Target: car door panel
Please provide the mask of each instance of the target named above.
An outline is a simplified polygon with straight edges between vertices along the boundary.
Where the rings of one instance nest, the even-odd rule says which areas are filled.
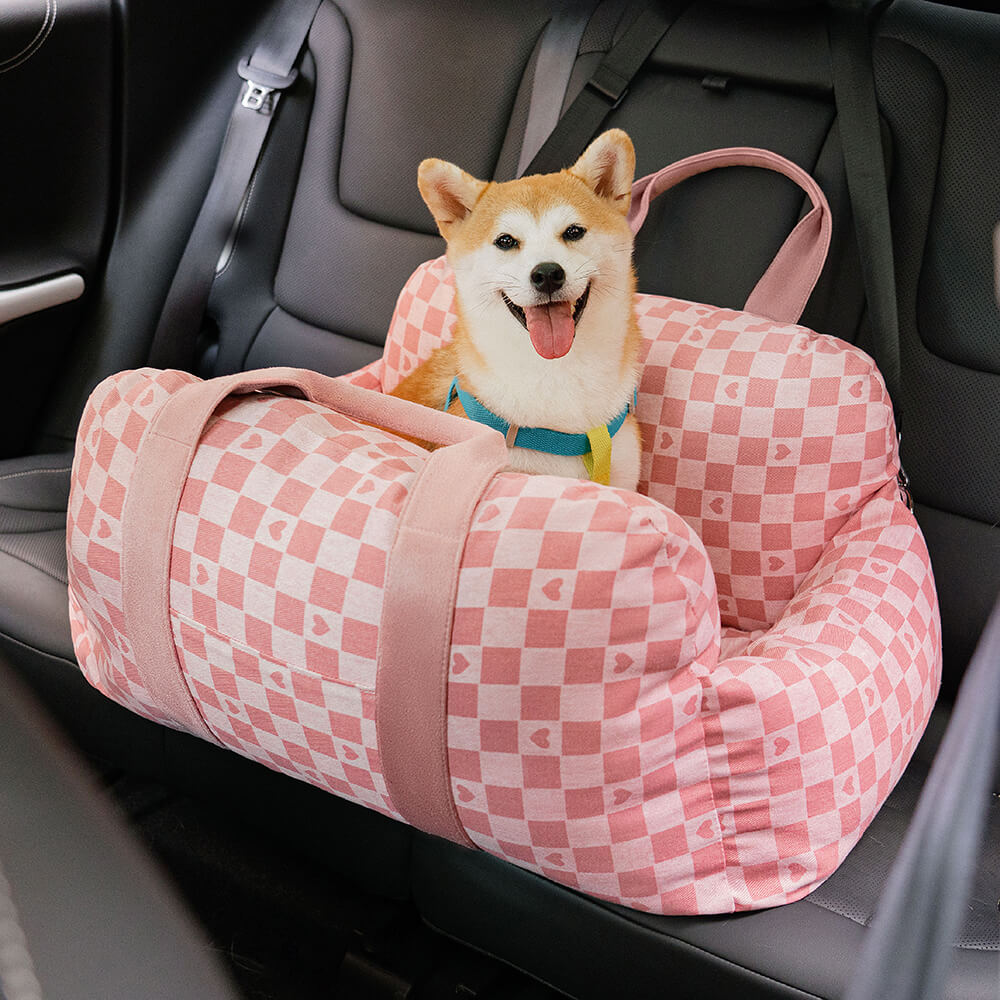
[[[113,205],[115,127],[113,10],[109,0],[5,0],[0,15],[0,109],[4,123],[3,154],[0,158],[0,356],[5,370],[17,376],[9,379],[0,404],[0,457],[16,454],[25,448],[42,403],[85,305],[85,291],[96,283]]]

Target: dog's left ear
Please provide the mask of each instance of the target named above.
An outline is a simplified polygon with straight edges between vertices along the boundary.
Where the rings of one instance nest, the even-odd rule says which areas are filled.
[[[635,167],[635,156],[633,144],[628,135],[620,129],[613,129],[603,133],[593,140],[569,172],[580,179],[600,197],[608,200],[624,215],[628,212]]]

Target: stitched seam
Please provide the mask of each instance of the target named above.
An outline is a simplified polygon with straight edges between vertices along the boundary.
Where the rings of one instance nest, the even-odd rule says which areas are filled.
[[[57,575],[49,569],[35,561],[24,558],[20,555],[5,548],[0,545],[0,553],[17,560],[22,563],[31,567],[47,576],[56,582],[63,586],[68,586],[68,574],[64,576]]]
[[[0,481],[38,474],[44,474],[67,473],[71,471],[69,466],[62,468],[54,468],[31,470],[25,470],[18,472],[4,474],[0,475]]]
[[[33,535],[51,532],[62,532],[62,524],[55,526],[5,530],[0,528],[0,538],[12,535]],[[47,512],[38,512],[42,514]]]
[[[38,52],[46,42],[53,28],[58,11],[57,0],[46,0],[46,11],[42,26],[28,45],[20,52],[4,63],[0,63],[0,74],[13,70],[24,63]]]
[[[0,512],[7,511],[41,514],[58,515],[61,524],[67,512],[66,507],[61,506],[55,509],[41,508],[34,506],[22,506],[15,504],[0,502]]]
[[[57,660],[64,663],[82,673],[78,661],[74,658],[70,659],[60,654],[48,651],[19,639],[14,636],[8,631],[4,629],[0,629],[0,637],[5,642],[9,642],[33,653],[39,654],[51,660]]]
[[[259,170],[259,162],[253,172],[233,226],[231,234],[232,242],[224,264],[215,274],[215,279],[217,279],[229,270],[237,254],[238,249],[246,218],[249,212],[253,195],[257,182]]]
[[[288,671],[292,674],[301,673],[314,677],[321,681],[368,694],[375,693],[375,687],[368,687],[323,675],[298,664],[293,665],[262,652],[232,637],[221,633],[207,625],[187,615],[170,605],[169,610],[170,615],[183,622],[214,637],[227,646],[246,652],[262,661]],[[185,670],[185,681],[190,679]]]

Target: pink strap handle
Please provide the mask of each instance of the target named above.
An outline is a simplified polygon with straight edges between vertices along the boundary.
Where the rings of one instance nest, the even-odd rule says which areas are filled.
[[[142,439],[122,517],[122,577],[125,629],[131,639],[140,678],[158,706],[187,730],[218,743],[199,712],[180,667],[172,637],[169,607],[169,571],[175,519],[187,475],[205,425],[221,402],[230,395],[261,390],[288,390],[355,419],[448,446],[432,452],[412,486],[388,561],[378,656],[376,724],[381,762],[390,798],[409,823],[428,831],[471,846],[454,806],[447,761],[447,684],[453,612],[461,556],[471,519],[485,487],[508,462],[504,437],[488,427],[305,370],[274,368],[189,383],[171,396],[155,416]]]
[[[447,701],[453,620],[462,555],[476,508],[487,486],[508,462],[505,440],[499,432],[486,428],[491,433],[433,452],[413,484],[388,559],[379,636],[376,725],[383,776],[392,802],[406,820],[419,829],[474,848],[458,817],[452,791],[447,749]]]
[[[830,209],[824,194],[814,179],[794,163],[771,151],[747,147],[733,147],[715,150],[682,159],[636,181],[633,186],[629,222],[634,234],[641,228],[653,198],[693,175],[728,166],[753,166],[775,171],[794,181],[809,197],[813,207],[797,224],[748,298],[744,310],[783,323],[798,323],[825,263],[830,244],[832,225]]]

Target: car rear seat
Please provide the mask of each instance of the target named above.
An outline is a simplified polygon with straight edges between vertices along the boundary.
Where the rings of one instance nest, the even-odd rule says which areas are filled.
[[[780,909],[728,919],[655,918],[596,903],[483,855],[467,853],[128,714],[88,689],[74,666],[65,613],[65,559],[60,547],[67,459],[44,456],[0,463],[0,643],[89,752],[110,762],[254,806],[255,819],[281,834],[290,811],[310,817],[317,860],[355,873],[377,892],[413,895],[430,923],[576,995],[660,995],[668,983],[677,995],[840,996],[933,750],[933,735],[862,842],[834,878],[806,900]],[[314,24],[299,84],[284,97],[232,253],[213,288],[202,373],[213,374],[279,363],[312,367],[334,375],[377,357],[397,293],[414,266],[443,249],[415,187],[416,164],[426,155],[451,159],[481,177],[514,176],[532,93],[538,43],[557,0],[498,3],[326,0]],[[879,27],[875,52],[880,101],[892,148],[892,200],[907,415],[903,454],[935,566],[945,634],[945,698],[952,696],[1000,583],[1000,480],[992,418],[1000,409],[1000,318],[991,297],[989,231],[1000,216],[1000,195],[993,181],[1000,137],[982,118],[1000,79],[1000,18],[916,0],[898,0]],[[863,300],[830,78],[825,10],[817,3],[723,5],[701,0],[684,11],[607,121],[633,135],[640,175],[680,157],[721,145],[755,145],[773,149],[812,171],[829,197],[836,224],[831,258],[802,322],[864,345]],[[635,251],[642,290],[738,307],[802,209],[799,193],[775,176],[735,169],[693,179],[657,202]],[[970,920],[960,940],[950,997],[992,997],[998,934],[995,913],[1000,811],[995,804]],[[87,390],[112,369],[143,364],[156,318],[151,305],[139,321],[113,329],[98,329],[52,412],[49,437],[69,436]],[[637,7],[620,0],[592,6],[567,94],[570,100]],[[146,253],[158,246],[156,218],[146,220]],[[165,276],[177,256],[163,252]]]

